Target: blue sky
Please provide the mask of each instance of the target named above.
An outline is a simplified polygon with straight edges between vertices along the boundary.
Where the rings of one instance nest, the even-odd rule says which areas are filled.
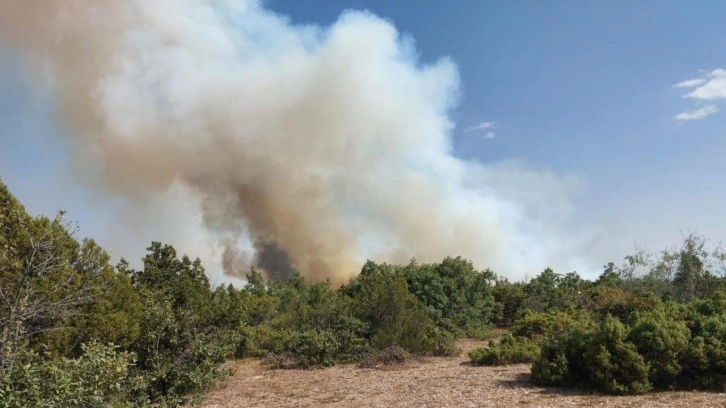
[[[703,123],[680,126],[670,117],[692,106],[671,85],[698,75],[700,69],[711,70],[723,65],[722,49],[726,48],[726,33],[721,16],[726,12],[726,3],[704,2],[689,5],[672,1],[629,2],[535,1],[508,2],[464,1],[453,2],[371,1],[269,1],[271,8],[292,16],[293,22],[331,23],[346,8],[367,9],[394,22],[399,29],[413,36],[424,62],[450,55],[458,65],[463,82],[463,99],[455,115],[461,130],[482,121],[495,121],[498,138],[490,143],[482,143],[474,135],[457,133],[457,154],[495,160],[516,157],[563,172],[583,172],[599,180],[630,179],[633,171],[644,171],[647,167],[669,172],[676,164],[690,165],[694,155],[708,155],[721,139],[722,122],[713,117]]]
[[[413,37],[424,62],[448,55],[458,64],[462,82],[462,100],[454,115],[458,123],[454,146],[457,155],[488,160],[518,159],[562,173],[582,176],[587,184],[578,207],[597,221],[612,220],[622,225],[626,241],[652,244],[655,249],[676,244],[684,230],[697,230],[716,242],[726,238],[726,226],[719,207],[725,202],[724,183],[726,143],[726,112],[719,112],[699,120],[680,122],[672,118],[677,114],[711,104],[682,98],[686,92],[671,86],[726,65],[724,54],[726,47],[726,3],[716,1],[686,2],[673,1],[611,2],[575,1],[522,1],[516,2],[482,1],[431,2],[399,1],[271,1],[269,7],[292,16],[293,22],[328,23],[334,21],[342,9],[366,9],[395,23],[396,27]],[[481,132],[465,132],[466,127],[493,120],[496,139],[484,140]]]
[[[726,104],[723,95],[700,98],[682,97],[697,88],[673,87],[684,80],[701,79],[699,85],[710,84],[715,70],[726,67],[726,3],[717,1],[686,2],[678,1],[516,1],[461,1],[447,2],[387,1],[267,0],[266,7],[288,16],[293,24],[331,25],[345,9],[365,9],[390,21],[400,31],[413,38],[422,62],[427,63],[448,56],[456,63],[461,79],[461,100],[450,116],[457,122],[453,150],[457,156],[487,163],[514,160],[561,175],[576,175],[585,185],[575,199],[575,222],[598,226],[601,241],[618,240],[618,244],[602,253],[602,263],[621,256],[636,242],[654,249],[676,244],[685,230],[696,230],[716,242],[726,239],[726,221],[723,216],[726,139]],[[22,66],[6,47],[0,53],[0,175],[33,213],[51,213],[57,208],[71,209],[87,235],[101,235],[108,222],[95,207],[114,204],[95,195],[65,172],[69,164],[67,140],[56,136],[65,132],[52,111],[53,97],[29,85]],[[676,120],[676,115],[691,112],[692,120]]]

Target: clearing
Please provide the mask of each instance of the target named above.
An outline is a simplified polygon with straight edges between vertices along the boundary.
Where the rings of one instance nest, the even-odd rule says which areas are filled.
[[[361,369],[351,364],[316,370],[269,370],[256,359],[247,359],[231,362],[234,374],[206,397],[201,405],[205,408],[260,407],[520,407],[593,407],[597,406],[616,407],[726,407],[726,394],[703,392],[665,392],[623,397],[602,395],[586,390],[534,386],[528,383],[529,363],[499,367],[476,367],[468,365],[467,352],[475,347],[485,346],[487,341],[463,340],[457,343],[463,352],[460,356],[451,358],[428,358],[423,361],[396,366],[388,366],[375,369]]]

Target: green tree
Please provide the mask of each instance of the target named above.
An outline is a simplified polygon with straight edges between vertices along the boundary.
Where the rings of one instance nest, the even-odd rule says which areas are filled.
[[[140,325],[140,335],[133,348],[138,357],[134,373],[141,379],[137,391],[140,397],[145,397],[152,401],[162,401],[173,405],[183,401],[185,395],[202,391],[211,385],[220,374],[220,367],[234,347],[215,324],[215,314],[212,308],[212,291],[200,260],[191,261],[186,255],[179,259],[174,248],[154,241],[143,260],[145,269],[131,272],[134,284],[141,298],[143,309]]]
[[[427,308],[430,317],[436,322],[437,326],[457,334],[462,333],[473,335],[480,334],[501,312],[501,305],[496,302],[493,295],[492,283],[497,277],[489,270],[480,272],[475,269],[472,262],[459,257],[455,258],[447,257],[440,263],[418,265],[415,261],[400,269],[408,284],[409,291],[415,295]]]
[[[403,275],[384,264],[379,266],[369,261],[364,267],[362,273],[341,290],[353,299],[353,311],[356,317],[368,324],[372,332],[371,337],[372,344],[375,348],[382,349],[394,343],[415,354],[449,354],[454,352],[452,340],[438,330],[429,316],[425,307],[418,298],[408,291],[408,285]]]
[[[62,355],[80,354],[80,344],[93,338],[103,341],[117,341],[130,345],[137,333],[134,297],[126,300],[113,299],[120,292],[130,293],[130,288],[124,277],[117,274],[108,263],[108,254],[90,239],[80,243],[73,237],[78,229],[63,220],[65,212],[60,211],[54,220],[43,217],[31,218],[5,185],[0,183],[0,283],[0,372],[12,369],[17,358],[25,352],[35,349]],[[113,328],[107,319],[106,324],[98,325],[108,315],[120,325]]]

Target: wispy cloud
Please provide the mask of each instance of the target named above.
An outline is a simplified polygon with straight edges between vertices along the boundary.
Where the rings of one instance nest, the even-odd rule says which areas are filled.
[[[484,121],[477,124],[469,127],[464,130],[468,132],[493,128],[495,126],[495,122],[493,121]]]
[[[673,119],[681,122],[686,121],[699,120],[704,118],[719,111],[718,107],[714,105],[708,105],[701,108],[692,111],[688,111],[682,112],[674,116]]]
[[[684,95],[684,97],[702,100],[707,100],[726,99],[726,70],[722,69],[717,69],[707,74],[706,78],[702,78],[703,82],[698,87],[688,94]]]
[[[694,78],[696,79],[691,79],[680,82],[672,86],[674,88],[692,88],[704,84],[707,80],[703,78]]]
[[[688,93],[684,94],[682,98],[695,99],[701,101],[714,101],[722,99],[726,99],[726,70],[719,68],[709,72],[705,72],[701,78],[692,78],[672,85],[673,88],[684,89],[689,89]],[[693,110],[684,111],[673,116],[673,119],[680,122],[689,121],[700,120],[719,111],[719,107],[712,103]]]
[[[489,140],[494,139],[496,138],[496,134],[494,132],[490,131],[488,132],[486,132],[483,136],[483,138]]]

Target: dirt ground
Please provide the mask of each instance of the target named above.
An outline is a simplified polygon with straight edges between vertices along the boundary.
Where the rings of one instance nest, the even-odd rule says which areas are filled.
[[[432,358],[400,366],[361,369],[353,365],[346,365],[317,370],[271,370],[260,364],[259,360],[249,359],[232,362],[234,374],[206,397],[201,406],[207,408],[260,407],[638,407],[713,407],[726,408],[726,394],[699,392],[667,392],[636,396],[615,397],[596,394],[589,391],[534,386],[528,383],[529,365],[524,364],[501,367],[476,367],[468,365],[467,351],[485,345],[486,341],[462,340],[457,345],[464,351],[460,356],[452,358]]]

